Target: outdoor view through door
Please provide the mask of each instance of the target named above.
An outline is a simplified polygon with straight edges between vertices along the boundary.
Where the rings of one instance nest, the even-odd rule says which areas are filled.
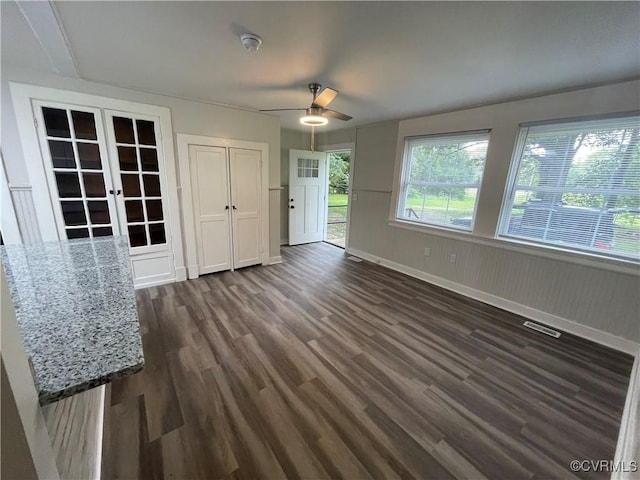
[[[325,239],[327,242],[345,249],[348,208],[349,201],[348,194],[350,178],[350,150],[330,151],[327,156],[329,166],[328,183],[328,198],[326,234]]]

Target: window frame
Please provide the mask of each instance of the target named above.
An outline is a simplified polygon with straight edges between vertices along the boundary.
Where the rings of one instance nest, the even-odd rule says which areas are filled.
[[[529,238],[523,236],[509,235],[508,231],[517,188],[517,179],[529,132],[532,127],[555,126],[563,127],[570,124],[591,123],[595,125],[599,122],[613,121],[617,119],[622,120],[635,117],[640,121],[640,112],[632,111],[600,116],[596,116],[555,119],[538,122],[529,122],[519,124],[511,158],[495,234],[495,240],[540,249],[544,251],[551,251],[568,253],[582,257],[591,258],[596,261],[603,259],[635,265],[640,264],[640,257],[615,253],[608,250],[569,244],[549,242],[541,239]]]
[[[487,159],[487,155],[485,152],[484,162],[482,168],[482,173],[476,186],[471,187],[467,186],[462,188],[476,188],[477,190],[471,216],[471,222],[468,228],[451,224],[428,222],[417,220],[413,220],[403,215],[405,210],[407,193],[410,183],[408,179],[411,167],[411,143],[422,140],[431,140],[451,138],[474,137],[484,136],[487,143],[487,151],[488,151],[491,133],[491,129],[474,130],[406,136],[403,140],[402,147],[401,163],[397,185],[397,193],[395,197],[396,202],[393,221],[413,225],[419,228],[436,229],[441,229],[460,233],[464,235],[468,235],[472,234],[475,224],[476,216]],[[456,185],[451,184],[448,188],[456,188]]]

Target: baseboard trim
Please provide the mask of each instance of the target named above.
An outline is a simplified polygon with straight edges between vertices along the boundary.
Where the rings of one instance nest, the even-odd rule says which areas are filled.
[[[348,248],[347,253],[405,274],[449,290],[541,323],[631,355],[637,356],[640,348],[640,344],[630,340],[588,326],[582,325],[573,321],[509,300],[436,276],[427,273],[399,263],[388,260],[354,248]]]
[[[199,266],[197,265],[188,265],[187,268],[188,279],[195,279],[199,277]]]
[[[270,265],[281,264],[283,261],[281,256],[279,254],[278,256],[270,257],[269,264]]]
[[[289,241],[288,242],[288,238],[282,238],[280,239],[280,243],[281,247],[283,245],[288,245]]]
[[[176,283],[176,277],[170,278],[165,278],[157,280],[152,280],[144,283],[134,284],[134,290],[142,289],[147,288],[164,285],[174,283]]]
[[[624,467],[613,472],[611,476],[611,480],[632,480],[638,472],[625,472],[624,469],[630,469],[632,461],[639,462],[640,458],[635,457],[640,446],[640,351],[638,351],[632,371],[623,413],[621,420],[621,426],[618,438],[616,452],[614,458],[614,465],[619,465]],[[640,468],[639,464],[636,468]]]
[[[186,267],[180,267],[175,269],[176,275],[176,282],[186,281],[187,279],[187,271]]]

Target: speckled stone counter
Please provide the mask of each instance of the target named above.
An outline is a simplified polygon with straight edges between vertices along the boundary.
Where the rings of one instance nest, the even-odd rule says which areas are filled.
[[[25,245],[8,245],[2,247],[2,260],[27,354],[30,357],[41,404],[46,404],[141,370],[144,360],[134,290],[131,276],[128,245],[125,237],[103,237],[94,239],[83,239]]]

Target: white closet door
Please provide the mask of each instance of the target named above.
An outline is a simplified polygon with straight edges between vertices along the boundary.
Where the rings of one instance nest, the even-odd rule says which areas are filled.
[[[234,269],[262,263],[261,244],[262,246],[261,231],[262,206],[261,201],[262,194],[261,187],[261,152],[256,150],[229,148],[230,160],[230,177],[232,206],[233,240],[233,261]]]
[[[230,202],[229,193],[229,182],[228,165],[225,148],[194,145],[189,145],[189,152],[192,190],[198,254],[199,274],[205,274],[232,269],[231,258]]]

